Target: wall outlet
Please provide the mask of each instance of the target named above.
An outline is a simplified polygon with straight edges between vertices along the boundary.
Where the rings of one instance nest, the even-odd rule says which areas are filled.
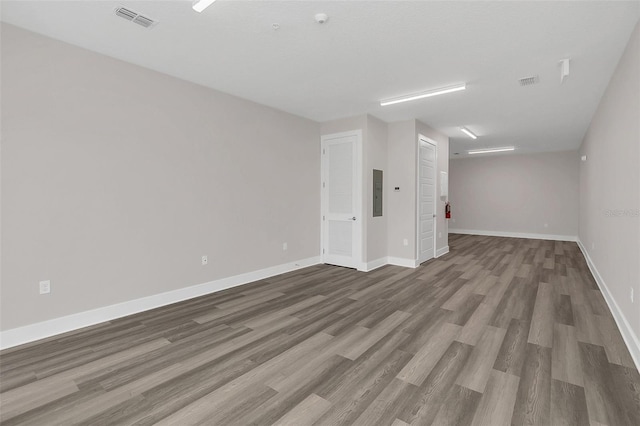
[[[548,228],[548,223],[544,223],[544,228]]]
[[[634,289],[635,288],[631,287],[630,296],[631,302],[634,303]]]
[[[404,246],[408,246],[408,239],[403,239],[403,244]]]
[[[438,234],[438,238],[442,238],[442,234],[440,231]]]
[[[40,281],[39,284],[39,293],[42,294],[46,294],[50,293],[51,289],[51,284],[50,280],[46,280],[44,281]]]
[[[595,242],[592,242],[592,246],[591,244],[592,250],[595,250]]]
[[[208,264],[208,257],[207,255],[203,255],[201,258],[201,263],[203,266]]]
[[[285,251],[287,251],[288,247],[288,246],[287,242],[284,242],[282,246],[282,250]]]

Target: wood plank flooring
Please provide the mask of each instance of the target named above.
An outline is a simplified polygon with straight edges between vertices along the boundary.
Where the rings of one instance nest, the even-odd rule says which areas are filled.
[[[494,237],[450,235],[451,253],[412,269],[388,266],[367,273],[323,264],[0,352],[0,418],[2,425],[151,425],[439,425],[640,425],[640,378],[611,315],[575,243]]]

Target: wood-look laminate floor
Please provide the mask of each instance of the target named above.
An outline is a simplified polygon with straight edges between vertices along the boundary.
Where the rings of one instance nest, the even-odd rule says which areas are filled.
[[[640,425],[640,378],[605,302],[575,243],[492,237],[450,235],[451,252],[416,269],[387,266],[367,274],[323,264],[1,352],[1,417],[3,425],[137,424],[186,425],[190,424],[231,425],[484,425]]]

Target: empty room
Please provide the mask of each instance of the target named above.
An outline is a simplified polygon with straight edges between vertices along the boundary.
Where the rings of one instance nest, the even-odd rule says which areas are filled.
[[[268,0],[60,1],[0,1],[0,425],[59,425],[441,425],[640,426],[640,1],[272,1]]]

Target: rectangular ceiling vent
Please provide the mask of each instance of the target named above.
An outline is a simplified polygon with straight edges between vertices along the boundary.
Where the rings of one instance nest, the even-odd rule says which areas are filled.
[[[539,83],[539,76],[537,75],[536,75],[528,77],[522,78],[518,80],[520,86],[528,86],[533,85]]]
[[[150,28],[157,23],[152,19],[137,13],[129,9],[123,7],[119,7],[115,9],[115,14],[120,17],[127,20],[135,23],[146,28]]]

